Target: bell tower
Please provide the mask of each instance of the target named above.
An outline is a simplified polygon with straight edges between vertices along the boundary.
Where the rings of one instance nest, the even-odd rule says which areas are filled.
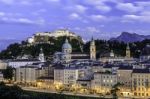
[[[93,38],[93,36],[90,44],[90,58],[91,60],[95,60],[96,58],[96,49],[95,42]]]
[[[130,49],[129,44],[127,44],[126,51],[126,56],[127,58],[131,58],[131,53]]]
[[[39,59],[41,62],[45,62],[45,57],[44,56],[43,49],[41,47],[39,55]]]

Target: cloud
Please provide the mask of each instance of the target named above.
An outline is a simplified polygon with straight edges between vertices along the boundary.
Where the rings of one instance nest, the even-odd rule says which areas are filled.
[[[106,21],[107,20],[106,16],[100,15],[91,15],[90,17],[92,20],[97,22],[102,21]]]
[[[107,3],[117,3],[121,1],[119,0],[93,0],[95,1],[91,0],[86,0],[85,3],[92,5],[99,5]]]
[[[29,25],[42,25],[46,22],[45,21],[41,19],[33,20],[26,18],[14,18],[4,17],[0,19],[0,23],[3,24],[16,24]]]
[[[86,31],[90,33],[97,33],[101,31],[99,30],[95,27],[86,27]]]
[[[0,2],[5,4],[9,5],[14,3],[14,0],[0,0]]]
[[[122,22],[143,22],[150,23],[150,19],[149,15],[124,15],[123,18]]]
[[[76,5],[74,9],[78,12],[80,13],[84,13],[87,9],[88,8],[82,5]]]
[[[38,10],[33,12],[32,14],[38,16],[42,14],[47,12],[47,10],[43,8],[42,8]]]
[[[113,9],[111,7],[104,5],[99,5],[95,7],[96,9],[102,12],[109,12]]]
[[[65,10],[78,13],[83,14],[85,13],[88,8],[85,6],[78,4],[74,5],[71,5],[64,7]]]
[[[0,12],[0,17],[5,16],[5,13],[4,12]]]
[[[150,16],[150,11],[143,11],[139,14],[141,15],[145,15],[143,16],[147,15],[145,16]]]
[[[137,6],[132,3],[118,3],[116,7],[118,9],[122,11],[128,12],[131,13],[137,12],[142,10],[143,8],[141,6]]]
[[[39,4],[37,5],[41,4],[41,2],[34,0],[0,0],[1,5],[2,4],[9,5],[13,6],[11,5],[15,6],[13,5],[17,6],[21,6],[19,5],[23,6],[25,5],[26,6],[36,5]]]
[[[57,3],[61,1],[59,0],[45,0],[48,2],[57,2]]]
[[[138,5],[138,6],[147,7],[148,6],[149,8],[150,4],[150,1],[144,1],[146,2],[142,1],[138,1],[134,3]]]
[[[73,20],[80,19],[82,18],[76,13],[73,13],[69,15],[69,18]]]
[[[19,24],[34,25],[41,25],[45,24],[45,20],[42,18],[31,19],[29,18],[23,17],[23,15],[19,13],[13,13],[7,12],[9,13],[4,12],[0,12],[0,24]]]

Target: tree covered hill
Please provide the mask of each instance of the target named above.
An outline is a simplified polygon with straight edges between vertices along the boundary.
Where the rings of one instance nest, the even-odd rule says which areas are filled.
[[[31,45],[29,46],[26,41],[25,43],[24,40],[21,44],[19,43],[15,43],[8,46],[6,50],[1,51],[0,55],[0,59],[13,59],[17,58],[17,57],[25,54],[27,55],[31,55],[33,57],[37,57],[39,55],[40,49],[41,48],[43,48],[44,53],[46,57],[50,57],[52,55],[57,51],[61,51],[62,44],[63,44],[66,38],[67,37],[60,37],[56,39],[51,38],[51,42],[54,42],[51,44],[41,44]],[[102,53],[109,52],[112,50],[113,50],[116,55],[119,56],[125,56],[125,53],[127,44],[123,42],[116,41],[112,41],[100,40],[99,39],[95,40],[95,41],[97,53],[97,58],[99,58]],[[73,52],[81,52],[82,47],[84,52],[89,52],[89,50],[90,42],[87,42],[84,44],[81,38],[76,39],[76,38],[73,39],[68,37],[70,43],[71,43],[73,50]],[[131,53],[133,57],[139,57],[140,53],[140,51],[147,45],[145,44],[150,44],[150,40],[144,40],[140,42],[129,43],[131,49]]]
[[[78,52],[80,52],[81,51],[80,46],[83,46],[83,42],[81,38],[80,37],[76,38],[62,37],[58,37],[57,39],[55,38],[51,38],[51,42],[52,42],[51,44],[45,43],[41,44],[29,45],[27,42],[23,41],[20,43],[14,43],[9,45],[6,50],[1,51],[0,56],[1,59],[13,59],[17,58],[17,57],[25,54],[26,55],[30,55],[34,57],[37,57],[39,55],[41,47],[42,48],[43,48],[44,53],[46,57],[50,57],[49,56],[54,54],[54,52],[59,51],[61,51],[61,48],[63,44],[64,43],[66,38],[68,38],[68,39],[71,44],[73,48],[73,51]]]

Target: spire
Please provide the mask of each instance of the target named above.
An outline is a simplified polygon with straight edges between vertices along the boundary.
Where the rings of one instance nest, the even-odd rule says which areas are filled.
[[[127,48],[125,49],[130,50],[130,47],[128,42],[127,44]]]
[[[93,37],[92,35],[91,42],[90,44],[95,46],[95,42]]]
[[[43,53],[43,48],[41,46],[40,51],[40,53]]]
[[[66,37],[65,43],[68,43],[68,39]]]
[[[127,43],[126,52],[126,57],[129,58],[131,57],[131,55],[129,43]]]
[[[45,59],[42,47],[40,48],[39,59],[41,62],[45,62]]]

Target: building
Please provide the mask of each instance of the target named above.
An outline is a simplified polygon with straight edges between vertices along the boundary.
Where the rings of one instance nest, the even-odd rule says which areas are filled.
[[[132,91],[134,96],[137,97],[145,98],[150,96],[150,70],[148,69],[133,69],[132,78]]]
[[[67,36],[73,37],[77,37],[78,36],[74,34],[76,33],[71,32],[67,29],[61,29],[57,30],[53,32],[52,31],[52,36],[56,37]]]
[[[95,63],[90,67],[92,67],[92,71],[93,73],[96,72],[103,72],[103,64],[99,63]]]
[[[18,59],[16,59],[8,61],[8,66],[14,67],[17,68],[21,66],[31,65],[34,64],[38,64],[46,62],[45,61],[44,52],[43,54],[43,50],[41,47],[40,52],[38,58],[33,59],[35,58],[30,58],[30,55],[27,55],[19,56]]]
[[[69,44],[68,39],[66,39],[64,44],[62,46],[62,52],[56,52],[54,55],[54,63],[58,63],[59,62],[64,63],[68,63],[75,60],[91,60],[89,59],[94,60],[96,59],[96,49],[94,40],[92,39],[90,46],[90,53],[76,52],[72,52],[72,47],[70,43]]]
[[[121,87],[120,93],[122,93],[122,95],[128,97],[126,96],[131,96],[132,94],[131,88],[132,86],[132,73],[133,69],[132,71],[133,67],[131,66],[119,66],[119,69],[117,70],[118,82],[118,83],[123,84],[122,89]]]
[[[14,59],[16,60],[12,60],[8,62],[8,66],[14,67],[17,68],[21,66],[24,66],[35,63],[39,63],[40,61],[36,59]]]
[[[91,79],[87,79],[89,78],[85,79],[79,79],[77,80],[77,84],[80,88],[80,90],[77,90],[81,93],[89,93],[89,92],[91,88]]]
[[[92,60],[96,60],[96,48],[95,43],[93,37],[92,40],[90,44],[90,59]]]
[[[54,78],[52,77],[41,77],[37,78],[37,87],[40,87],[41,88],[54,90],[55,86],[54,88]]]
[[[130,49],[129,44],[127,44],[126,51],[126,58],[131,58],[131,53]]]
[[[4,81],[3,73],[1,71],[0,74],[0,82]]]
[[[116,56],[113,50],[112,50],[109,52],[107,52],[107,51],[101,54],[100,57],[100,61],[104,63],[108,62],[111,63],[125,63],[123,62],[127,63],[131,63],[135,62],[136,59],[131,57],[131,53],[130,49],[129,44],[127,44],[126,51],[126,56],[125,57],[121,56]]]
[[[0,70],[6,69],[8,64],[7,63],[7,62],[0,60]]]
[[[37,59],[41,61],[39,62],[45,62],[45,57],[44,56],[43,49],[41,47],[39,55],[39,59]]]
[[[108,62],[111,63],[118,63],[126,61],[125,60],[125,58],[124,57],[116,56],[113,50],[109,51],[111,52],[107,52],[107,51],[101,54],[100,57],[99,61],[100,61],[104,63]]]
[[[64,84],[64,68],[63,70],[64,66],[65,65],[57,64],[57,67],[55,67],[54,72],[54,82],[55,84],[59,83]]]
[[[150,60],[150,45],[147,44],[145,48],[143,48],[143,49],[140,56],[140,61],[145,61]]]
[[[36,71],[37,67],[33,66],[32,66],[26,65],[28,66],[23,66],[16,68],[16,82],[19,83],[35,83],[37,78],[36,73]]]
[[[78,77],[79,74],[78,73],[79,69],[78,71],[78,68],[74,67],[56,67],[54,70],[54,83],[58,83],[57,82],[64,84],[62,85],[70,86],[74,84],[76,84]]]
[[[65,36],[73,38],[78,38],[79,36],[72,32],[67,29],[59,29],[51,32],[39,32],[33,35],[33,36],[28,38],[27,41],[29,44],[39,44],[46,43],[50,44],[54,42],[50,42],[50,38],[56,38]]]
[[[111,90],[114,85],[117,84],[117,74],[113,74],[110,72],[96,72],[98,73],[94,73],[94,77],[91,83],[91,89],[95,91],[97,93],[102,93],[103,94],[110,93]]]

